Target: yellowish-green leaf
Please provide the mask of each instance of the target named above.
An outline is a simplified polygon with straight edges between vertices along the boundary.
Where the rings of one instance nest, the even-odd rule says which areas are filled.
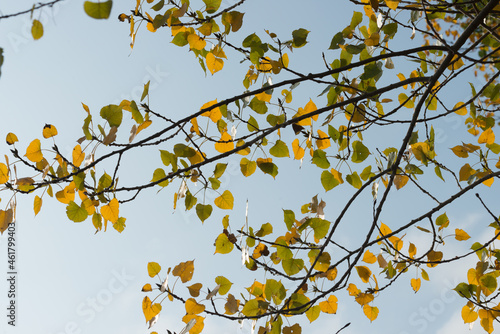
[[[234,202],[234,198],[232,194],[229,190],[225,190],[222,195],[218,197],[214,200],[214,204],[221,209],[230,210],[233,208]]]
[[[155,276],[161,271],[161,267],[158,263],[154,262],[149,262],[147,266],[148,273],[150,277],[154,277]]]
[[[95,19],[105,19],[109,18],[112,6],[112,0],[108,0],[108,1],[99,2],[95,3],[96,2],[85,1],[84,4],[84,10],[87,15]]]
[[[42,23],[39,20],[35,19],[34,19],[32,23],[32,26],[31,31],[33,39],[36,40],[40,39],[43,35],[44,31]]]
[[[209,218],[211,214],[213,209],[211,205],[209,204],[205,205],[201,204],[197,204],[196,207],[196,211],[197,215],[202,222],[203,222],[208,218]]]
[[[233,242],[229,241],[228,237],[225,233],[221,233],[217,238],[215,244],[216,248],[215,253],[226,254],[230,253],[233,249],[234,247]]]
[[[215,283],[219,285],[219,295],[224,295],[229,292],[233,283],[223,276],[217,276],[215,279]]]

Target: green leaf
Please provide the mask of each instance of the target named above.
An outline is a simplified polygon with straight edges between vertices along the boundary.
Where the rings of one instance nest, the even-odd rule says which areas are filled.
[[[177,171],[177,156],[165,150],[160,150],[161,158],[162,161],[165,166],[170,166],[168,165],[172,164],[172,168],[173,172]]]
[[[84,10],[87,15],[95,19],[105,19],[109,18],[112,6],[112,0],[101,2],[96,3],[88,1],[84,1]]]
[[[288,230],[290,230],[292,227],[295,221],[295,215],[293,211],[291,210],[283,210],[284,214],[284,221],[286,225]]]
[[[151,7],[154,11],[158,11],[162,9],[164,6],[164,0],[160,0],[158,3]]]
[[[214,171],[214,178],[218,178],[217,179],[221,177],[225,171],[228,164],[226,163],[217,163],[217,164]]]
[[[284,240],[280,240],[276,243],[279,244],[276,246],[277,250],[277,256],[283,260],[287,259],[291,259],[293,257],[293,253],[292,252],[287,246],[285,241]]]
[[[259,230],[255,235],[258,237],[263,237],[272,233],[273,231],[273,226],[269,223],[264,223],[266,224],[262,224],[261,228]]]
[[[351,158],[351,161],[355,163],[359,163],[363,161],[367,158],[370,153],[367,147],[360,141],[354,141],[352,144],[353,150],[353,154]]]
[[[255,172],[257,165],[255,161],[251,161],[246,158],[242,158],[241,162],[240,163],[240,168],[243,175],[247,177],[251,175]]]
[[[192,193],[188,190],[186,193],[185,202],[186,211],[190,210],[197,202],[197,198],[191,194]]]
[[[330,171],[329,171],[326,170],[322,172],[321,177],[321,183],[325,190],[326,191],[328,191],[340,184],[339,182]]]
[[[263,114],[267,113],[268,109],[268,108],[265,102],[260,100],[255,97],[250,101],[249,106],[249,107],[257,113],[259,114]],[[250,128],[248,129],[251,131],[252,131]],[[258,124],[257,127],[258,129]]]
[[[302,270],[304,266],[304,261],[301,259],[297,259],[289,258],[291,259],[286,259],[282,260],[282,265],[285,272],[288,276],[292,276],[296,274]]]
[[[259,130],[259,126],[257,121],[256,120],[253,116],[250,116],[247,122],[247,128],[250,132],[257,131]]]
[[[357,189],[360,189],[362,185],[362,182],[357,172],[353,172],[352,174],[346,176],[346,178],[347,182]]]
[[[269,153],[275,157],[289,157],[289,150],[287,146],[283,141],[279,140],[277,140],[275,145],[269,150]]]
[[[86,209],[81,207],[73,201],[71,201],[66,208],[66,212],[69,219],[74,222],[83,222],[88,217],[88,213]]]
[[[281,303],[284,299],[286,296],[286,290],[281,281],[277,281],[273,279],[268,279],[266,280],[265,289],[265,295],[267,300],[269,301],[273,300],[273,302],[277,305],[281,304]]]
[[[310,322],[311,323],[316,320],[319,316],[321,311],[321,309],[319,305],[312,306],[312,307],[304,313],[306,313],[306,316]]]
[[[344,45],[345,44],[345,40],[343,36],[342,32],[339,32],[332,38],[329,49],[334,50],[340,48],[340,45]]]
[[[212,178],[209,178],[209,182],[211,183],[211,186],[213,190],[217,190],[220,186],[221,182],[218,179],[214,178],[210,177]]]
[[[300,29],[294,30],[292,33],[293,38],[292,45],[293,47],[298,48],[299,48],[305,45],[307,42],[306,40],[309,32],[308,30],[301,28]]]
[[[460,297],[470,299],[471,297],[471,286],[465,283],[459,283],[453,290],[457,292],[460,296]]]
[[[480,281],[482,286],[486,287],[490,292],[494,292],[496,290],[497,286],[497,280],[494,273],[489,273],[480,277]]]
[[[221,286],[219,288],[219,293],[220,295],[224,295],[229,292],[230,289],[233,283],[223,276],[217,276],[215,279],[215,283]]]
[[[149,87],[150,81],[148,81],[144,86],[143,93],[142,93],[140,101],[142,102],[144,99],[149,93]],[[187,44],[187,41],[186,42]]]
[[[135,101],[131,101],[131,103],[130,105],[131,109],[132,117],[137,124],[142,124],[144,121],[144,119],[138,108],[138,107]]]
[[[225,233],[221,233],[217,238],[215,244],[216,248],[215,253],[226,254],[230,253],[233,249],[234,248],[234,244],[233,243],[229,241],[228,237]],[[197,208],[198,210],[198,205]]]
[[[126,218],[122,217],[119,217],[117,221],[118,222],[113,223],[113,228],[120,233],[124,230],[126,225],[125,224]]]
[[[109,123],[110,127],[114,126],[119,127],[122,121],[123,115],[122,109],[120,106],[116,105],[108,105],[104,107],[103,107],[100,112],[100,116],[104,119]]]
[[[262,163],[258,164],[258,166],[262,171],[263,172],[270,175],[274,178],[277,176],[278,172],[278,168],[274,163],[264,162],[266,163]]]
[[[241,312],[246,316],[249,317],[260,315],[266,312],[269,303],[262,300],[253,299],[246,302]]]
[[[154,171],[153,176],[151,182],[156,182],[159,180],[163,179],[167,176],[165,172],[162,168],[158,168]],[[165,187],[169,184],[169,180],[165,180],[157,184],[161,187]]]
[[[446,214],[447,213],[444,213],[437,217],[435,224],[440,227],[439,231],[440,230],[444,228],[448,227],[449,223],[449,220]]]
[[[318,149],[314,151],[313,155],[312,162],[320,168],[325,169],[329,168],[330,166],[330,164],[327,158],[326,157],[326,153],[322,150]]]
[[[371,63],[365,66],[364,69],[364,73],[360,76],[361,80],[367,80],[373,78],[377,81],[380,76],[381,76],[383,71],[382,70],[383,63],[381,62],[377,62],[375,63]]]
[[[197,204],[196,207],[196,211],[197,215],[202,222],[203,222],[208,218],[209,218],[211,214],[213,209],[211,205],[209,204],[205,205],[201,204]]]
[[[320,240],[325,237],[329,230],[330,226],[330,222],[326,220],[318,218],[312,218],[310,223],[310,227],[313,229],[314,233],[314,237],[316,240]]]
[[[215,12],[219,9],[222,0],[203,0],[204,4],[205,2],[207,13],[210,14],[211,14]]]
[[[34,19],[32,23],[32,26],[31,31],[33,39],[36,40],[40,39],[43,35],[44,32],[42,23],[39,20],[35,19]]]
[[[355,12],[357,11],[353,12],[353,15],[351,20],[350,27],[352,29],[356,28],[362,21],[363,19],[363,14],[360,12]]]

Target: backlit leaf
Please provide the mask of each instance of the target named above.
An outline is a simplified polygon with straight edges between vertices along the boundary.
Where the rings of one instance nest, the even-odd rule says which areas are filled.
[[[17,143],[18,139],[17,136],[13,133],[8,133],[6,137],[6,141],[8,145],[13,145],[16,141]]]
[[[161,271],[161,267],[158,263],[154,262],[149,262],[147,266],[148,274],[150,277],[154,277],[155,276]]]
[[[85,220],[88,216],[88,213],[86,209],[80,206],[73,201],[70,201],[66,209],[66,212],[69,219],[74,222],[81,222]]]
[[[219,285],[219,292],[217,292],[221,295],[224,295],[229,292],[230,289],[233,283],[223,276],[217,276],[215,279],[215,283]]]
[[[416,278],[412,278],[410,284],[411,282],[411,286],[416,293],[420,288],[421,284],[421,280],[420,278],[414,279]]]
[[[304,261],[301,259],[288,258],[290,259],[283,259],[282,262],[282,266],[284,270],[287,275],[292,276],[296,274],[301,271],[304,267]]]
[[[109,123],[110,127],[119,127],[122,121],[123,116],[123,112],[121,107],[117,105],[108,105],[104,107],[103,107],[100,112],[100,116],[104,119]]]
[[[113,222],[111,223],[115,223],[118,221],[119,215],[119,204],[118,199],[114,198],[106,205],[101,207],[101,212],[100,212],[104,219]]]
[[[221,233],[217,238],[215,243],[215,247],[216,247],[215,253],[226,254],[230,253],[233,249],[234,248],[234,244],[233,243],[229,241],[228,237],[225,233]]]
[[[371,321],[375,320],[378,316],[379,310],[377,307],[373,307],[367,304],[363,306],[363,311],[364,313],[370,321]]]
[[[187,299],[185,304],[186,314],[197,314],[202,313],[205,309],[205,305],[201,304],[198,304],[194,298],[190,298],[188,299]]]
[[[27,159],[33,162],[38,162],[42,160],[43,159],[43,155],[41,151],[41,144],[39,139],[36,139],[31,142],[26,151],[25,157],[26,155]]]
[[[337,311],[338,305],[337,303],[338,299],[334,295],[330,295],[327,300],[328,301],[323,301],[318,304],[322,312],[329,314],[335,314]]]
[[[211,205],[209,204],[205,205],[201,204],[197,204],[196,207],[196,211],[197,215],[202,222],[203,222],[208,218],[209,218],[211,214],[213,209]]]
[[[235,147],[231,135],[226,132],[224,132],[221,137],[219,141],[215,144],[215,148],[218,152],[223,153],[233,150]]]
[[[109,18],[112,6],[112,0],[107,0],[109,1],[100,2],[96,3],[88,1],[84,1],[84,10],[87,15],[95,19],[105,19]]]
[[[5,164],[1,163],[0,164],[0,184],[3,184],[9,181],[9,170],[7,166]]]
[[[357,266],[354,268],[356,268],[358,275],[364,283],[368,283],[371,275],[371,273],[370,269],[365,266]]]
[[[283,141],[279,140],[277,140],[275,144],[269,151],[270,154],[276,157],[289,157],[289,151],[287,146]]]
[[[218,197],[214,200],[214,204],[221,209],[230,210],[233,208],[234,202],[234,198],[232,194],[229,190],[225,190],[222,195]]]
[[[455,229],[455,239],[461,241],[468,240],[470,237],[464,230],[460,229],[456,228],[458,229]]]

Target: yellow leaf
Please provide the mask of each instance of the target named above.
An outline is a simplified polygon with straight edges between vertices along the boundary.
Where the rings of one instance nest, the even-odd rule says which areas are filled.
[[[39,139],[36,139],[32,141],[28,147],[25,155],[30,161],[35,162],[39,162],[43,159],[43,155],[41,151],[41,144]]]
[[[143,300],[142,306],[144,315],[145,315],[146,321],[147,322],[149,321],[156,315],[161,311],[161,305],[157,303],[156,303],[152,305],[151,300],[146,295]]]
[[[209,117],[212,121],[212,122],[217,123],[217,122],[220,118],[221,120],[222,114],[219,108],[220,107],[217,107],[203,113],[201,116]],[[209,108],[214,105],[217,104],[217,100],[213,100],[204,104],[200,109],[201,110]]]
[[[368,283],[371,275],[371,273],[370,269],[365,266],[357,266],[355,267],[359,276],[364,283]]]
[[[263,93],[256,94],[255,97],[259,100],[265,102],[270,102],[272,95],[265,93],[267,92],[261,92]]]
[[[62,203],[65,204],[69,204],[69,202],[73,201],[75,197],[75,186],[74,182],[72,182],[62,190],[57,192],[56,195],[56,199]]]
[[[372,253],[368,250],[366,250],[363,257],[362,261],[366,262],[367,263],[372,264],[376,262],[377,260],[374,254]]]
[[[477,320],[478,316],[477,312],[476,312],[467,305],[464,305],[461,312],[462,318],[464,321],[464,323],[472,323]]]
[[[478,141],[479,144],[483,144],[484,143],[492,145],[495,141],[495,136],[493,130],[490,128],[486,129],[488,130],[483,131],[483,133],[479,136]]]
[[[35,217],[39,212],[40,211],[42,204],[42,199],[37,195],[34,200],[34,209]]]
[[[456,114],[463,116],[467,115],[467,110],[466,106],[463,102],[459,102],[454,106],[453,110],[454,109]]]
[[[230,191],[226,190],[225,190],[222,195],[218,197],[214,200],[214,204],[221,209],[231,210],[233,208],[234,200],[233,196]]]
[[[472,176],[476,172],[475,170],[471,168],[471,167],[468,163],[461,167],[461,168],[459,172],[459,180],[462,181],[467,181],[471,175]]]
[[[43,31],[44,32],[42,23],[39,20],[35,19],[34,19],[32,23],[32,26],[31,31],[33,39],[36,40],[40,39],[43,35]]]
[[[299,108],[297,113],[292,117],[295,118],[308,114],[317,110],[316,106],[312,100],[310,100],[303,109]],[[302,126],[307,126],[312,124],[311,118],[313,119],[312,120],[316,121],[318,117],[318,115],[317,115],[307,118],[303,119],[295,124]]]
[[[189,298],[186,302],[185,304],[186,314],[197,314],[202,313],[205,309],[205,305],[199,304],[198,304],[194,298]]]
[[[331,143],[328,135],[324,132],[320,130],[317,130],[318,135],[319,139],[315,141],[318,148],[323,150],[331,146]]]
[[[204,327],[204,318],[198,315],[190,314],[186,314],[181,320],[187,324],[189,324],[191,320],[195,320],[193,327],[189,330],[189,334],[197,334],[201,333]]]
[[[401,189],[403,187],[408,183],[409,179],[409,177],[405,175],[396,175],[394,179],[394,183],[396,187],[397,190]]]
[[[215,144],[215,148],[218,152],[223,153],[230,151],[234,149],[234,143],[231,136],[226,132],[225,131],[222,135],[220,140],[216,143]]]
[[[113,222],[111,223],[115,223],[118,221],[119,215],[119,203],[117,199],[113,198],[108,204],[102,207],[101,208],[101,214],[104,219]]]
[[[347,291],[348,291],[350,296],[354,296],[358,295],[361,291],[357,288],[355,284],[351,283],[348,286]]]
[[[420,278],[414,279],[416,278],[412,278],[411,281],[411,286],[416,293],[420,288],[421,284],[421,280]]]
[[[364,313],[370,321],[372,321],[376,319],[378,315],[379,311],[377,307],[373,307],[368,305],[364,305],[363,307],[363,311]]]
[[[410,258],[413,258],[416,254],[416,250],[417,252],[416,246],[412,243],[410,243],[409,248],[409,254]]]
[[[198,125],[197,120],[196,118],[192,118],[191,120],[192,126],[192,131],[194,131],[197,135],[201,135]]]
[[[464,64],[463,59],[459,56],[458,55],[454,55],[451,61],[451,63],[448,67],[447,66],[448,70],[456,70],[463,66]]]
[[[401,80],[399,81],[404,81],[406,79],[404,75],[402,73],[398,73],[400,74],[397,74],[397,77]],[[405,85],[402,87],[406,90],[408,85]]]
[[[359,293],[355,298],[356,302],[357,302],[362,306],[367,304],[374,300],[374,298],[373,294],[365,293]]]
[[[155,276],[161,271],[161,267],[158,263],[154,262],[149,262],[147,266],[148,273],[150,277],[154,277]]]
[[[194,297],[198,297],[200,293],[200,289],[202,288],[202,284],[200,283],[196,283],[192,285],[187,287],[191,296]]]
[[[151,284],[147,283],[149,284],[145,284],[142,289],[141,291],[145,292],[149,292],[152,291],[152,287]]]
[[[211,52],[206,55],[206,59],[207,67],[211,73],[212,75],[222,69],[224,65],[224,61],[220,58],[215,57],[213,53]]]
[[[458,229],[455,229],[455,239],[459,241],[461,241],[468,240],[470,237],[464,230],[460,229],[456,228]]]
[[[338,305],[337,302],[338,298],[333,295],[330,295],[327,301],[323,301],[319,303],[319,306],[322,312],[330,314],[335,314],[337,310]]]
[[[200,153],[200,151],[196,151],[196,152],[193,156],[189,157],[188,158],[191,164],[193,165],[204,161],[204,154]]]
[[[386,4],[390,9],[395,10],[396,10],[400,1],[401,0],[385,0]]]
[[[458,145],[452,148],[451,149],[455,155],[461,158],[466,158],[469,156],[468,152],[465,147],[461,145]]]
[[[140,133],[140,132],[148,127],[152,124],[152,121],[150,120],[146,120],[148,121],[144,121],[142,124],[141,123],[137,129],[136,134],[136,135]]]
[[[46,139],[54,136],[58,134],[56,127],[52,125],[48,124],[46,124],[43,129],[43,131],[42,133],[44,138],[46,138]]]
[[[85,157],[85,154],[82,150],[80,145],[76,145],[73,150],[72,155],[73,161],[73,165],[77,167],[80,167],[81,163],[82,163]]]
[[[299,145],[299,139],[296,138],[292,143],[292,148],[294,155],[294,159],[299,160],[301,160],[304,156],[305,150],[301,147]]]
[[[484,330],[489,333],[492,333],[494,329],[493,326],[493,322],[494,318],[490,311],[484,310],[485,309],[480,309],[478,313],[480,319],[481,319],[480,323]]]
[[[9,181],[9,170],[7,166],[5,164],[1,163],[0,164],[0,184],[3,184]]]
[[[206,45],[206,41],[198,36],[196,33],[193,33],[188,35],[187,40],[189,44],[191,49],[200,50],[204,49],[204,48]]]
[[[11,145],[18,141],[18,140],[17,136],[13,133],[8,133],[6,137],[6,141],[8,145]]]

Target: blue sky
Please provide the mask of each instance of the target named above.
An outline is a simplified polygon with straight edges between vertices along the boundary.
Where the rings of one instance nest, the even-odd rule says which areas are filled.
[[[122,207],[121,215],[127,218],[127,227],[121,235],[113,230],[95,235],[90,220],[76,225],[67,219],[63,205],[46,197],[40,214],[34,218],[32,196],[18,197],[17,227],[18,305],[17,327],[11,328],[0,313],[0,332],[8,334],[34,332],[46,334],[75,333],[148,333],[141,307],[143,284],[156,282],[147,276],[146,265],[149,261],[158,262],[165,269],[182,261],[195,259],[195,280],[212,289],[215,276],[224,275],[240,288],[263,276],[250,277],[242,267],[238,253],[229,256],[213,255],[213,243],[221,228],[221,213],[215,213],[204,225],[191,213],[184,213],[182,206],[174,212],[172,203],[176,185],[158,193],[156,189],[145,192],[134,202]],[[80,102],[87,104],[96,116],[103,105],[140,96],[144,82],[151,81],[150,107],[172,118],[181,117],[195,112],[207,101],[229,97],[242,92],[244,88],[241,84],[246,64],[240,65],[240,56],[233,54],[223,71],[214,76],[205,76],[192,54],[169,43],[169,35],[165,30],[152,34],[143,28],[137,37],[133,52],[129,46],[128,25],[115,19],[119,13],[128,12],[134,5],[134,1],[115,1],[110,21],[95,21],[83,14],[82,1],[70,0],[37,13],[45,28],[44,38],[33,42],[30,33],[31,24],[28,16],[0,21],[0,45],[4,50],[5,59],[0,80],[0,138],[13,131],[19,138],[20,152],[35,138],[39,138],[44,124],[53,124],[58,128],[57,144],[63,152],[69,153],[82,133],[81,128],[85,114]],[[340,294],[341,306],[336,316],[323,315],[304,332],[311,333],[335,332],[347,322],[352,322],[348,333],[379,332],[406,334],[429,332],[470,332],[460,319],[461,299],[449,289],[465,279],[463,267],[449,266],[430,271],[432,281],[414,296],[409,284],[410,277],[404,278],[390,291],[375,301],[381,312],[378,319],[371,325],[350,297]],[[239,158],[230,158],[222,188],[232,190],[237,200],[231,219],[234,231],[244,224],[246,199],[248,199],[250,224],[257,227],[266,222],[281,224],[283,208],[297,210],[317,194],[327,202],[326,213],[333,220],[352,190],[324,192],[317,177],[310,177],[308,171],[315,170],[305,163],[301,170],[298,163],[285,163],[275,181],[267,175],[255,175],[246,180],[239,171]],[[295,50],[291,58],[291,66],[306,73],[324,70],[320,52],[328,47],[332,35],[349,24],[352,10],[348,2],[315,2],[249,0],[241,9],[245,14],[244,29],[234,36],[239,40],[255,31],[262,35],[265,28],[288,37],[295,28],[303,27],[311,31],[307,48]],[[149,180],[153,170],[161,165],[158,151],[136,152],[124,162],[125,172],[120,181],[130,185],[136,180]],[[465,198],[448,215],[455,225],[480,238],[489,220],[477,206],[468,206]],[[394,194],[390,199],[391,210],[383,217],[385,223],[398,224],[398,218],[410,212],[422,212],[427,202],[411,203],[411,192],[402,197]],[[161,333],[167,329],[180,331],[184,309],[180,304],[166,303],[154,329]],[[249,327],[207,318],[204,333],[249,333]],[[362,197],[360,206],[346,218],[354,224],[351,230],[362,226],[371,212],[371,200],[369,195]],[[442,143],[446,147],[455,146],[454,130],[463,125],[443,121],[435,127],[443,132]],[[293,97],[297,107],[316,97],[321,92],[305,89]],[[33,4],[29,0],[1,5],[4,14],[28,8]],[[6,234],[0,238],[0,268],[6,273]],[[0,279],[0,309],[5,309],[7,288],[5,280]],[[396,132],[375,134],[373,140],[391,142]],[[348,244],[357,238],[347,230],[341,241]],[[449,241],[450,255],[456,249],[470,247]],[[7,153],[9,149],[1,139],[0,152]],[[419,238],[417,231],[410,231],[407,237]],[[488,193],[492,199],[498,189],[494,186]],[[481,332],[477,323],[472,333]],[[2,192],[2,203],[9,201]]]

